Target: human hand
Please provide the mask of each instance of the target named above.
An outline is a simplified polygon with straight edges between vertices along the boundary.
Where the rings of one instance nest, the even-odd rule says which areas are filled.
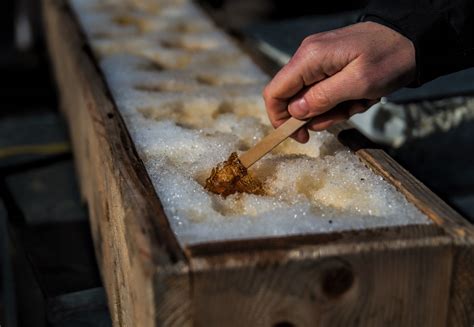
[[[311,35],[305,39],[293,57],[276,75],[266,87],[263,94],[269,118],[275,129],[292,116],[299,119],[312,119],[292,136],[298,141],[305,144],[309,138],[308,129],[316,131],[323,130],[358,113],[365,111],[382,97],[414,81],[416,76],[415,48],[412,42],[401,34],[381,24],[370,22],[363,22],[332,31]]]

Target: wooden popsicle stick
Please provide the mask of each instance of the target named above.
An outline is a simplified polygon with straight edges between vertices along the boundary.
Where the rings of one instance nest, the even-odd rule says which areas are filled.
[[[253,147],[242,154],[239,158],[242,164],[247,168],[251,166],[274,148],[282,142],[307,123],[307,120],[299,120],[292,117],[283,124],[266,136]]]

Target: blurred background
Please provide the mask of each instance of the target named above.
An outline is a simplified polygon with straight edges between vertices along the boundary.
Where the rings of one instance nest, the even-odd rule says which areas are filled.
[[[79,196],[66,126],[57,109],[57,95],[51,75],[41,24],[40,1],[26,0],[3,0],[0,15],[0,88],[0,326],[109,326],[110,322],[104,292],[95,260],[88,222],[87,211]],[[403,166],[468,219],[474,220],[474,77],[471,69],[435,81],[419,89],[403,90],[387,97],[368,112],[353,119],[353,123],[367,136],[383,147]],[[365,2],[338,0],[328,1],[238,0],[200,0],[200,3],[219,25],[241,41],[248,50],[265,56],[262,62],[268,72],[274,72],[288,60],[306,35],[350,24],[356,21]]]

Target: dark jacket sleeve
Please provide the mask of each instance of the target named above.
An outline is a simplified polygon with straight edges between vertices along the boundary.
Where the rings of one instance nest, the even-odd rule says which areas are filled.
[[[411,40],[414,44],[416,52],[417,72],[417,80],[414,86],[420,85],[440,76],[474,66],[474,0],[399,0],[395,1],[385,0],[372,0],[366,8],[362,17],[361,21],[372,21],[383,24],[396,30]]]

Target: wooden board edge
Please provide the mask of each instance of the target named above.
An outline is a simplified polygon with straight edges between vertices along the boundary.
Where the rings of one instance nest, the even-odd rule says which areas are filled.
[[[158,224],[156,228],[160,234],[155,236],[158,243],[164,245],[165,243],[169,245],[169,255],[172,261],[184,260],[185,256],[171,228],[142,161],[139,156],[125,124],[116,106],[100,69],[93,58],[93,54],[76,16],[65,0],[43,0],[45,11],[54,10],[63,15],[61,33],[71,29],[69,43],[75,42],[75,50],[80,50],[78,56],[85,54],[84,58],[75,58],[76,64],[80,65],[83,74],[88,75],[84,78],[93,85],[90,88],[94,98],[102,97],[102,94],[107,94],[107,99],[101,99],[105,106],[88,107],[94,120],[95,128],[103,129],[104,134],[99,135],[105,140],[104,144],[110,144],[110,152],[115,157],[118,168],[117,173],[124,183],[123,187],[136,190],[130,199],[133,207],[134,200],[142,202],[144,208],[140,211],[153,222]],[[52,27],[47,29],[47,33],[51,31]],[[66,117],[69,114],[66,109]],[[50,44],[49,48],[54,47]]]
[[[61,106],[69,124],[76,166],[78,171],[82,194],[88,205],[95,248],[114,324],[121,326],[155,326],[165,319],[172,326],[189,325],[191,320],[192,291],[187,259],[172,231],[143,164],[139,158],[123,121],[112,99],[101,74],[91,57],[91,52],[76,19],[65,1],[43,0],[42,7],[48,45],[58,87],[61,91]]]
[[[206,242],[187,245],[185,250],[189,257],[212,256],[224,253],[256,253],[261,251],[276,250],[284,250],[289,251],[304,247],[311,246],[321,248],[329,246],[344,244],[351,244],[355,242],[384,242],[406,240],[417,238],[423,238],[447,235],[438,226],[431,224],[418,225],[393,226],[376,228],[367,230],[352,230],[328,233],[271,237],[255,239],[243,239],[222,241]]]
[[[300,261],[315,257],[328,257],[346,255],[354,255],[375,252],[382,252],[388,250],[403,250],[427,247],[432,248],[439,246],[448,246],[453,248],[452,238],[448,235],[428,235],[430,236],[407,239],[393,239],[386,241],[381,241],[377,240],[361,242],[357,239],[350,241],[341,243],[316,245],[312,244],[302,245],[292,249],[283,248],[279,249],[270,248],[253,251],[216,252],[206,252],[190,257],[190,267],[192,267],[192,273],[208,271],[218,269],[226,269],[234,266],[239,267],[257,267],[267,262],[271,262],[275,263],[279,260],[287,261],[292,260]]]
[[[369,140],[348,123],[342,123],[331,130],[344,145],[348,146],[368,167],[388,181],[421,211],[429,217],[434,223],[442,228],[450,235],[457,239],[473,239],[474,235],[474,226],[441,199],[399,164],[382,149]]]
[[[291,250],[273,250],[256,253],[239,253],[191,258],[191,267],[193,274],[193,287],[196,291],[197,322],[203,322],[207,326],[217,326],[225,318],[229,327],[250,324],[271,326],[286,322],[296,326],[361,326],[370,321],[374,326],[388,322],[405,326],[419,326],[427,322],[431,326],[444,326],[447,319],[452,258],[452,240],[448,235],[417,239],[386,242],[370,242],[334,245],[325,247],[309,246]],[[223,305],[230,297],[233,301],[232,310]]]
[[[446,326],[463,326],[470,327],[474,326],[474,243],[469,244],[455,244],[454,248],[455,252],[453,259],[452,277],[451,282],[450,296],[448,318]]]

